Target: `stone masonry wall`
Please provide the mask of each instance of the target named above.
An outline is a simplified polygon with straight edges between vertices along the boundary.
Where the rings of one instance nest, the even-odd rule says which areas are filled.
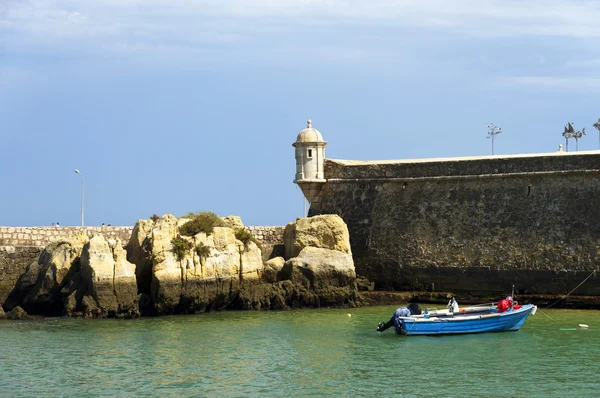
[[[261,244],[262,248],[263,262],[265,262],[271,258],[281,256],[283,257],[285,252],[283,235],[285,227],[279,226],[247,226],[246,229],[253,235],[254,235]]]
[[[108,239],[113,239],[118,238],[126,244],[130,239],[133,227],[121,226],[86,227],[13,227],[0,226],[0,246],[45,246],[54,241],[82,234],[91,237],[96,234],[102,234]]]
[[[377,289],[447,291],[478,296],[497,296],[511,291],[513,283],[518,293],[545,294],[566,294],[594,271],[600,268],[600,151],[584,154],[552,155],[421,162],[348,162],[327,160],[326,165],[326,179],[318,200],[311,203],[310,214],[339,214],[348,225],[357,273],[374,281]],[[595,275],[573,294],[600,296],[600,272]]]
[[[43,249],[42,247],[26,247],[0,246],[0,303],[3,303],[8,295],[12,290],[16,283],[20,275],[24,273],[27,267],[31,262],[36,260]]]

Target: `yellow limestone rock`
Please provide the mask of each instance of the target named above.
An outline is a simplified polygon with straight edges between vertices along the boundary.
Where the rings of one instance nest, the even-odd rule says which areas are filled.
[[[95,301],[98,307],[108,313],[116,313],[118,307],[113,284],[115,263],[112,251],[106,239],[100,235],[95,236],[84,246],[81,258],[81,273],[84,285],[86,287],[85,294],[91,296]]]
[[[118,239],[110,244],[101,234],[94,237],[84,246],[81,257],[81,272],[84,291],[84,295],[88,296],[87,303],[93,301],[95,305],[87,305],[88,309],[99,312],[91,315],[104,317],[122,315],[128,317],[134,317],[139,315],[137,292],[137,283],[135,273],[135,265],[126,260],[127,253],[122,246],[122,242]]]
[[[306,247],[312,247],[338,251],[347,254],[351,254],[349,235],[348,229],[342,218],[337,215],[320,215],[307,218],[299,218],[294,222],[287,225],[284,232],[284,241],[286,258],[296,257]]]

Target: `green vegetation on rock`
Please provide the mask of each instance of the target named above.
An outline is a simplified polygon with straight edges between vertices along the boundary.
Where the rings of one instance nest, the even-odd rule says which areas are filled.
[[[222,219],[214,213],[210,212],[201,212],[196,214],[190,213],[182,218],[191,218],[191,220],[179,227],[179,233],[184,236],[193,236],[201,232],[208,234],[212,233],[215,227],[222,227],[226,226]]]
[[[178,260],[179,261],[183,260],[187,251],[191,250],[193,248],[193,244],[183,238],[179,236],[171,240],[173,247],[172,251],[176,256]]]
[[[205,258],[209,256],[211,251],[209,246],[204,245],[201,241],[195,248],[196,254],[201,258]]]
[[[235,231],[235,236],[237,240],[239,240],[245,244],[243,245],[248,245],[249,242],[254,242],[258,247],[262,249],[260,242],[256,239],[257,238],[244,228],[236,228]]]

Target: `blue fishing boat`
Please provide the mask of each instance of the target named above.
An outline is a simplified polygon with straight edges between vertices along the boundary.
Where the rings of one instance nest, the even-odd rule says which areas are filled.
[[[402,307],[396,310],[390,321],[378,325],[377,330],[381,332],[389,327],[394,326],[397,333],[405,335],[434,335],[513,331],[519,330],[529,315],[534,315],[537,310],[537,306],[530,304],[521,306],[509,297],[494,304],[459,308],[453,297],[449,303],[448,310],[426,310],[422,313],[418,304],[412,303],[407,307]]]

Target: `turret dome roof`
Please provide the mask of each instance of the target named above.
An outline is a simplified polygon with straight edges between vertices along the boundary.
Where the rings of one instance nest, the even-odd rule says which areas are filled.
[[[312,127],[312,123],[310,119],[307,122],[307,128],[304,129],[298,134],[296,142],[324,142],[323,138],[320,132]]]

